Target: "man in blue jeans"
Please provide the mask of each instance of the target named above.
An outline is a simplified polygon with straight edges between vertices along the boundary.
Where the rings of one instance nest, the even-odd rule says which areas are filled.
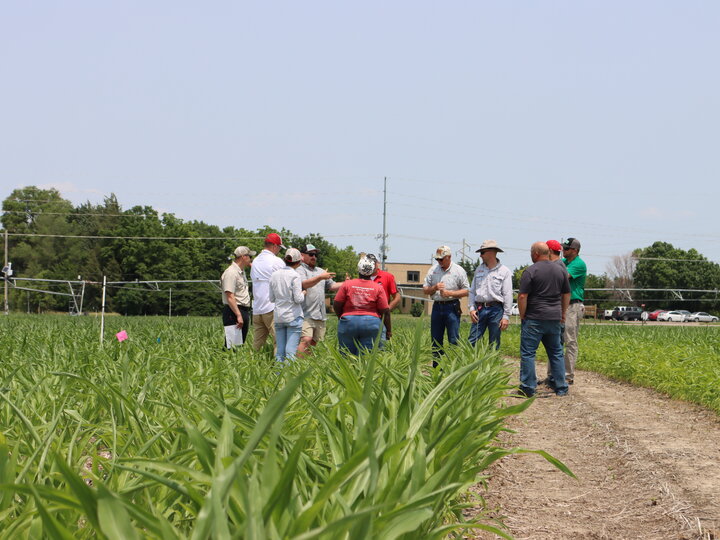
[[[424,280],[423,292],[432,297],[433,303],[431,318],[431,334],[433,349],[433,357],[438,358],[444,353],[443,346],[445,332],[447,332],[448,340],[451,344],[456,344],[459,336],[459,329],[461,312],[460,299],[468,295],[469,284],[465,270],[459,265],[451,261],[451,249],[447,246],[440,246],[432,256],[438,264],[432,268]],[[432,366],[437,367],[438,363],[435,359]]]
[[[513,299],[512,284],[512,273],[506,266],[502,265],[497,257],[497,252],[503,252],[495,240],[486,240],[476,252],[480,253],[482,262],[477,268],[474,273],[468,296],[469,304],[469,311],[472,323],[469,338],[469,342],[474,346],[477,341],[481,339],[487,328],[489,336],[489,343],[499,349],[501,336],[501,332],[508,328]]]
[[[560,339],[561,333],[561,325],[564,321],[570,300],[570,287],[567,273],[556,264],[549,260],[549,248],[545,242],[535,242],[531,248],[531,258],[534,263],[523,272],[520,282],[518,305],[521,321],[521,359],[519,395],[527,398],[536,394],[537,382],[535,367],[536,350],[541,342],[545,345],[553,381],[551,388],[559,396],[567,395],[568,385],[565,379],[565,367],[562,347]]]

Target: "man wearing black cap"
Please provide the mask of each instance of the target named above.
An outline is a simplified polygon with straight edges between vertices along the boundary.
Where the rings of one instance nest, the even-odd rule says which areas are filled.
[[[323,339],[325,335],[327,315],[326,311],[325,298],[326,293],[333,292],[339,290],[341,284],[334,281],[335,273],[317,267],[319,251],[313,244],[306,244],[300,248],[303,263],[296,269],[302,280],[302,289],[306,291],[306,295],[303,304],[304,319],[301,338],[298,350],[298,356],[301,356]]]
[[[565,266],[569,275],[571,292],[570,303],[566,314],[564,338],[565,344],[565,361],[566,379],[569,384],[573,384],[575,367],[578,354],[578,340],[579,326],[584,314],[584,290],[587,273],[587,268],[585,263],[579,256],[581,244],[577,238],[569,237],[562,246]]]

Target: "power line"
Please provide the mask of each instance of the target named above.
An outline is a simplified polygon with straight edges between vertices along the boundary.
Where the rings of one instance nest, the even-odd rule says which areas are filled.
[[[264,240],[266,236],[233,236],[211,237],[159,237],[137,236],[113,236],[91,235],[61,235],[33,233],[8,233],[8,236],[23,237],[73,238],[84,239],[117,239],[140,240],[202,240],[206,241],[213,240]],[[334,234],[328,234],[312,233],[320,236],[329,238],[348,237],[374,237],[374,234],[366,233]],[[302,238],[301,234],[292,236]]]

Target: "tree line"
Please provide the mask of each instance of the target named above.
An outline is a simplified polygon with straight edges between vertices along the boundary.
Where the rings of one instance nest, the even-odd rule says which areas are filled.
[[[75,206],[56,190],[30,186],[15,190],[2,202],[2,226],[11,233],[8,250],[16,277],[75,280],[80,276],[84,280],[100,282],[105,275],[108,281],[191,280],[217,279],[228,264],[228,255],[240,244],[260,252],[264,236],[270,232],[279,232],[287,246],[297,247],[310,242],[322,251],[318,264],[342,275],[356,273],[357,254],[352,246],[338,247],[316,234],[298,236],[285,229],[278,231],[265,227],[254,230],[229,226],[222,228],[199,221],[185,221],[169,213],[160,214],[150,206],[137,206],[124,210],[113,193],[100,204],[85,203]],[[645,304],[647,310],[678,308],[699,311],[720,310],[720,265],[707,259],[695,249],[682,250],[660,240],[649,246],[615,258],[604,275],[588,275],[585,288],[696,289],[716,292],[684,294],[682,300],[674,293],[651,291],[634,293],[632,302],[615,291],[588,291],[586,301],[603,309],[619,304]],[[153,290],[145,286],[128,284],[110,287],[106,303],[109,310],[128,315],[167,314],[172,301],[172,314],[214,315],[218,313],[221,303],[219,291],[210,284],[172,284],[172,298],[167,288]],[[64,296],[16,291],[12,298],[14,310],[49,311],[67,311],[69,302]],[[100,310],[100,287],[86,287],[84,310]],[[460,260],[470,279],[479,261]],[[513,284],[516,289],[524,266],[514,270]],[[59,285],[50,288],[68,290]]]
[[[150,206],[137,206],[124,210],[113,193],[100,204],[85,203],[75,206],[56,190],[30,186],[14,190],[3,202],[2,226],[9,232],[8,251],[15,277],[70,280],[102,281],[104,275],[108,281],[190,280],[217,280],[229,263],[228,257],[238,245],[245,245],[260,253],[264,237],[270,232],[278,232],[287,246],[297,247],[310,242],[321,250],[319,264],[343,275],[356,272],[357,255],[352,246],[338,247],[316,234],[298,236],[285,229],[279,231],[266,227],[253,230],[231,226],[222,228],[199,221],[185,221],[169,213],[160,214]],[[172,314],[215,315],[221,308],[221,292],[211,284],[173,284],[171,297],[167,287],[154,291],[146,286],[129,284],[110,287],[106,301],[107,309],[126,315],[167,314],[172,301]],[[68,298],[62,296],[14,291],[12,309],[23,311],[27,300],[31,311],[68,311]],[[95,311],[101,308],[101,287],[87,286],[83,311]],[[29,287],[68,291],[66,286],[42,284]]]

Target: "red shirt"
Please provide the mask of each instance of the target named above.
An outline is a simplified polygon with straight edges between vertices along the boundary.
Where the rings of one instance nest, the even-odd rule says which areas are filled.
[[[372,278],[375,283],[379,283],[383,288],[386,294],[389,303],[392,294],[393,295],[397,294],[397,290],[396,283],[394,276],[390,273],[382,270],[378,270],[376,275]]]
[[[379,317],[381,312],[389,307],[387,298],[383,286],[370,280],[358,279],[351,279],[343,282],[334,300],[345,303],[342,316],[351,315],[368,315]]]

